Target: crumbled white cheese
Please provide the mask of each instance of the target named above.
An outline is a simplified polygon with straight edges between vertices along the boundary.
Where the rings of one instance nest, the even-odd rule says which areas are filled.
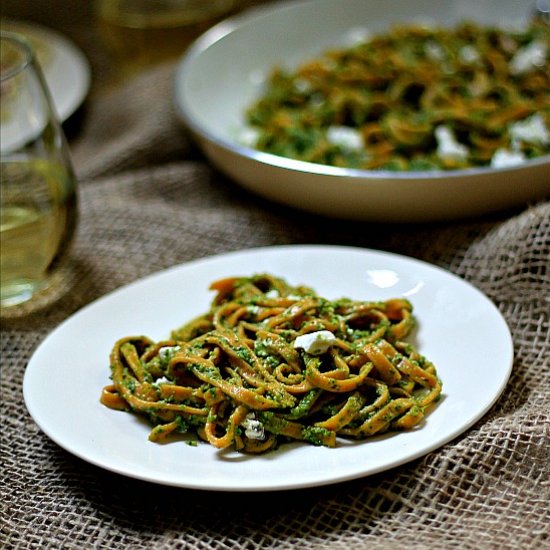
[[[272,299],[275,298],[279,298],[280,296],[280,294],[278,290],[276,289],[270,289],[269,291],[265,293],[265,297],[268,298]]]
[[[530,71],[536,68],[543,66],[545,62],[547,54],[547,47],[545,43],[541,41],[535,41],[517,51],[510,62],[510,70],[512,74],[519,75]]]
[[[470,45],[466,45],[460,49],[459,53],[459,57],[462,62],[468,64],[472,64],[478,62],[480,59],[480,55],[477,49]]]
[[[250,439],[261,440],[265,440],[265,433],[263,424],[258,420],[257,420],[252,412],[246,416],[244,420],[240,425],[245,428],[245,435]]]
[[[170,380],[163,376],[163,377],[158,378],[154,383],[157,385],[166,384],[170,384],[172,383]]]
[[[426,43],[424,48],[426,56],[430,59],[436,61],[442,61],[445,57],[445,52],[441,45],[435,42],[431,41]]]
[[[245,127],[240,130],[238,136],[237,136],[239,143],[247,147],[253,148],[257,145],[260,133],[257,129],[250,127]]]
[[[509,130],[511,139],[533,144],[546,145],[550,142],[550,134],[545,124],[543,117],[539,114],[534,114],[528,118],[510,125]]]
[[[314,355],[319,355],[326,352],[336,339],[333,333],[327,330],[322,330],[298,336],[294,342],[294,349],[302,349],[307,353]]]
[[[346,150],[361,150],[364,146],[362,137],[360,132],[352,128],[344,126],[330,126],[327,131],[327,140],[332,144],[341,147]]]
[[[469,151],[466,146],[458,142],[451,129],[446,126],[442,125],[435,128],[435,137],[438,145],[437,150],[437,155],[441,158],[451,158],[462,159],[467,157]]]
[[[500,149],[496,150],[492,157],[491,162],[491,166],[496,168],[500,168],[518,165],[524,162],[525,158],[524,154],[520,151],[512,151],[505,149]]]
[[[176,352],[180,350],[180,346],[163,346],[165,347],[161,347],[158,351],[158,354],[161,359],[166,359],[170,357]]]
[[[311,91],[312,87],[310,82],[304,78],[296,78],[294,81],[294,87],[298,92],[303,93],[307,93]]]
[[[346,43],[350,46],[355,46],[360,44],[364,44],[370,41],[372,37],[372,32],[364,27],[354,27],[349,30],[346,34]]]

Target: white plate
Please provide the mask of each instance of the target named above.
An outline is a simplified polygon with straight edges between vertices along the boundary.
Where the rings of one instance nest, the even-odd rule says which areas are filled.
[[[518,25],[526,21],[535,3],[512,0],[462,0],[458,2],[435,0],[316,0],[285,3],[250,12],[222,23],[204,34],[185,54],[178,65],[174,85],[174,102],[180,119],[191,131],[210,160],[241,186],[269,199],[304,210],[333,217],[361,220],[409,222],[462,218],[515,206],[550,195],[550,156],[530,160],[519,166],[499,169],[487,168],[447,171],[398,173],[343,169],[288,159],[246,148],[239,141],[238,136],[245,124],[244,111],[260,93],[266,76],[275,65],[292,67],[323,52],[328,48],[348,45],[350,38],[365,30],[376,32],[384,30],[394,23],[421,20],[448,27],[466,18],[483,24]]]
[[[66,121],[77,109],[81,105],[89,91],[91,80],[91,71],[89,63],[84,54],[66,37],[55,31],[37,24],[12,20],[2,21],[2,31],[18,32],[29,39],[37,52],[37,58],[41,67],[52,98],[58,119],[62,122]],[[6,151],[24,142],[29,136],[25,135],[23,140],[18,126],[13,128],[13,135],[6,133],[3,137],[2,150]],[[34,129],[28,131],[33,134]]]
[[[504,388],[510,374],[513,357],[511,336],[504,320],[490,300],[467,282],[432,265],[397,255],[357,248],[313,245],[251,249],[187,263],[145,278],[118,290],[89,305],[64,322],[43,341],[27,365],[23,387],[26,406],[39,427],[57,444],[84,460],[120,474],[157,483],[182,487],[226,491],[252,491],[302,488],[349,480],[386,470],[427,454],[464,432],[487,412]],[[179,442],[161,445],[147,441],[151,426],[130,413],[110,410],[98,402],[102,387],[109,383],[109,353],[116,339],[124,336],[144,334],[154,339],[168,338],[170,330],[208,309],[213,295],[206,287],[219,277],[269,272],[286,278],[292,284],[306,283],[328,298],[381,299],[405,295],[412,303],[420,325],[414,340],[420,351],[436,364],[443,386],[444,396],[419,429],[357,443],[341,442],[335,450],[302,444],[289,444],[263,457],[220,452],[204,442],[195,447]]]

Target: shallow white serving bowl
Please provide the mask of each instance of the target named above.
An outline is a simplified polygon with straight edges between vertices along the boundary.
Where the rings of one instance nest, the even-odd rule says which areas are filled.
[[[416,222],[463,218],[513,207],[550,196],[550,156],[534,159],[515,167],[495,169],[489,167],[464,170],[402,173],[343,169],[298,161],[260,152],[243,146],[238,137],[245,126],[244,111],[261,92],[266,77],[274,66],[294,67],[332,47],[345,47],[361,33],[382,31],[397,22],[421,21],[442,26],[451,26],[467,18],[484,24],[520,25],[528,20],[535,2],[519,2],[515,0],[383,0],[314,0],[276,3],[265,8],[252,10],[221,23],[200,37],[180,60],[175,76],[174,99],[178,115],[193,134],[206,155],[219,169],[245,188],[271,200],[311,212],[332,217],[359,220],[398,222]]]

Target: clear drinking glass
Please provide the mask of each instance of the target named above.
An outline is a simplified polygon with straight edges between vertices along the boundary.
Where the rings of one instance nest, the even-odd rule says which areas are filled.
[[[2,310],[28,301],[39,292],[49,287],[53,278],[64,265],[77,222],[77,206],[76,183],[67,145],[42,73],[29,43],[19,34],[1,32],[0,37],[0,293],[0,306]]]
[[[129,75],[154,64],[179,57],[187,46],[203,32],[234,11],[241,0],[95,0],[94,7],[101,36],[123,73]]]

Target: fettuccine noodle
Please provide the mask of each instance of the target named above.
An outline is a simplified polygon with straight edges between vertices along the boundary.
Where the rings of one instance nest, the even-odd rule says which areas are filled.
[[[529,159],[550,154],[550,26],[541,20],[520,31],[485,27],[466,22],[452,29],[405,25],[371,37],[353,47],[331,50],[293,70],[276,68],[270,76],[260,97],[246,112],[247,128],[242,137],[244,143],[257,149],[280,156],[325,165],[372,170],[413,171],[458,169],[490,165],[498,167],[520,164]]]
[[[209,311],[173,332],[169,340],[154,342],[145,336],[125,337],[116,342],[111,354],[112,383],[104,388],[100,401],[110,408],[133,411],[148,416],[154,425],[149,439],[162,442],[174,434],[192,432],[218,449],[229,448],[249,453],[263,453],[286,441],[304,441],[314,445],[334,447],[338,436],[355,439],[363,439],[389,431],[409,429],[419,424],[428,408],[438,400],[442,387],[434,365],[404,341],[415,323],[410,302],[400,298],[379,302],[353,301],[347,298],[332,301],[319,296],[311,289],[303,286],[293,287],[283,280],[267,273],[249,277],[237,277],[218,280],[211,285],[216,294]]]

